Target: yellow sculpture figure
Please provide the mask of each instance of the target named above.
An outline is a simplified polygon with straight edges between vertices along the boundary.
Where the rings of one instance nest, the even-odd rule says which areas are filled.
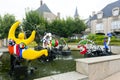
[[[27,45],[31,43],[34,39],[35,37],[35,33],[37,32],[33,31],[32,32],[31,36],[27,39],[23,39],[25,38],[25,34],[23,32],[19,33],[18,38],[15,37],[15,32],[17,27],[19,26],[20,22],[18,21],[14,23],[11,27],[9,31],[8,38],[9,43],[8,48],[11,55],[13,54],[17,54],[16,55],[28,60],[31,60],[36,59],[42,56],[43,55],[48,56],[48,52],[47,49],[45,49],[38,51],[33,50],[29,48],[27,50],[26,45]]]

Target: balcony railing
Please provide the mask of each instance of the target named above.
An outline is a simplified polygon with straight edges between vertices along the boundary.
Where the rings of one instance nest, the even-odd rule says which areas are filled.
[[[111,29],[112,32],[120,32],[120,28],[116,29]]]
[[[104,30],[96,30],[95,33],[104,33]]]

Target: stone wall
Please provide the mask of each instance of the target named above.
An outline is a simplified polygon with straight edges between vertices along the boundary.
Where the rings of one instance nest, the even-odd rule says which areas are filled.
[[[111,75],[116,73],[119,72],[120,72],[120,55],[111,55],[113,56],[108,56],[98,57],[90,58],[76,59],[76,71],[80,73],[88,76],[89,80],[102,80],[108,77],[108,76],[112,76]]]

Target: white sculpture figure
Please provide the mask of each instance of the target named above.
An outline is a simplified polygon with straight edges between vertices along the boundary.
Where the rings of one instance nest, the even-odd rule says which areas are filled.
[[[51,46],[52,34],[50,33],[45,33],[44,37],[43,38],[43,48],[49,48],[47,47],[51,48]]]

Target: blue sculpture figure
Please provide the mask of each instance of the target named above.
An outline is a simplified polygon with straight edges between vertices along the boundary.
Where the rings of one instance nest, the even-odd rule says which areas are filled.
[[[104,47],[107,52],[109,50],[109,46],[112,35],[111,33],[107,33],[108,39],[108,41],[106,36],[104,39]]]

